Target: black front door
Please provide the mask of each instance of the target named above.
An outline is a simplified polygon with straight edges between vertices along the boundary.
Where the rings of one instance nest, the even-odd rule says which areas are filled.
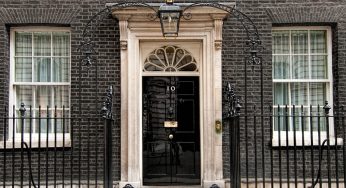
[[[200,149],[199,104],[199,81],[198,77],[143,77],[143,185],[173,185],[200,184]]]

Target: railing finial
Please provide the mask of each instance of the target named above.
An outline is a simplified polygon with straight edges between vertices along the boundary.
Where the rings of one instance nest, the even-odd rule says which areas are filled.
[[[226,88],[226,92],[227,92],[226,96],[227,96],[228,109],[227,114],[227,118],[233,117],[239,115],[241,107],[240,102],[240,97],[236,95],[234,91],[235,91],[234,87],[232,86],[230,82],[228,82]]]
[[[26,110],[25,105],[22,101],[21,106],[19,109],[21,117],[24,117],[25,115]]]
[[[322,108],[325,110],[325,114],[328,115],[330,112],[331,108],[329,104],[328,105],[328,101],[325,101],[325,106]]]
[[[113,114],[112,113],[113,94],[113,90],[112,86],[108,86],[110,87],[106,90],[106,99],[104,103],[103,101],[103,106],[101,110],[102,117],[108,119],[112,119]]]

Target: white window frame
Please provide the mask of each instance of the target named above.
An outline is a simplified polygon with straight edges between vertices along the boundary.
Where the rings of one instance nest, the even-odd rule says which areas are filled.
[[[332,34],[331,27],[327,26],[296,26],[291,27],[273,27],[271,31],[290,31],[289,40],[290,50],[289,54],[272,54],[272,58],[275,55],[289,55],[290,61],[291,66],[292,60],[291,31],[296,30],[301,30],[308,31],[308,59],[309,65],[311,61],[310,42],[310,30],[324,30],[328,33],[326,35],[327,49],[327,53],[315,54],[313,55],[327,55],[327,79],[292,79],[292,77],[289,79],[275,79],[273,74],[273,83],[296,83],[300,82],[305,83],[326,83],[326,99],[331,107],[333,107],[333,85],[332,62]],[[287,132],[283,131],[274,130],[274,125],[275,121],[273,121],[273,131],[272,146],[287,146],[287,140],[289,146],[303,146],[302,134],[304,134],[304,145],[319,145],[319,136],[317,131],[313,131],[313,143],[311,143],[311,134],[310,130],[308,131],[296,131],[296,143],[294,143],[294,130],[288,131],[288,135],[288,139],[286,138]],[[329,132],[330,144],[335,144],[335,139],[333,117],[329,117]],[[327,131],[320,131],[320,135],[321,143],[327,138]],[[273,104],[273,112],[277,108],[277,104]],[[290,113],[293,106],[289,104],[288,107]],[[324,111],[321,111],[321,118],[324,118]],[[342,140],[338,139],[336,143],[341,144]],[[329,114],[331,116],[333,116],[333,111],[331,110]],[[290,75],[293,74],[290,65]],[[283,104],[281,110],[285,110]],[[309,106],[302,106],[305,108],[309,108]],[[274,73],[274,65],[272,65],[273,71]],[[298,103],[296,107],[301,107]],[[288,97],[290,98],[291,94],[290,92]],[[310,94],[308,94],[308,99],[310,98]],[[310,65],[308,70],[311,71]],[[324,104],[320,104],[322,108]],[[283,118],[286,116],[281,116],[279,117]],[[274,86],[273,88],[273,95],[274,93]],[[297,118],[301,118],[298,115]],[[279,138],[279,133],[280,135],[280,141]]]
[[[13,123],[11,117],[13,117],[13,105],[17,104],[16,97],[15,85],[22,85],[49,86],[68,86],[69,107],[71,103],[71,32],[70,28],[64,27],[13,27],[10,31],[10,71],[9,94],[9,107],[8,114],[10,118],[9,121],[9,128],[7,144],[7,148],[16,147],[21,147],[21,133],[15,132],[15,137],[13,141]],[[22,32],[69,32],[70,36],[69,68],[69,82],[15,82],[15,66],[14,68],[15,59],[15,32]],[[48,147],[55,147],[55,145],[58,147],[69,147],[71,144],[71,139],[70,134],[71,130],[68,130],[68,133],[48,133]],[[31,143],[32,147],[38,147],[39,137],[39,133],[25,133],[23,137],[25,142],[30,143],[30,134],[31,134]],[[40,147],[47,147],[47,133],[41,133],[41,140]],[[50,118],[54,118],[54,111],[55,107],[49,107]],[[65,112],[69,112],[64,116],[70,117],[70,108],[65,108]],[[28,105],[26,107],[27,118],[30,108]],[[41,108],[42,112],[48,108],[42,106]],[[62,112],[63,108],[61,107],[55,109]],[[16,110],[20,108],[20,106],[16,106]],[[5,143],[0,143],[0,149],[3,144]],[[65,145],[62,144],[64,139]],[[52,40],[51,41],[51,45],[53,45]],[[32,59],[34,56],[32,53]],[[14,140],[14,146],[12,145]],[[37,109],[34,110],[38,110],[38,106]],[[70,125],[67,127],[71,127]]]

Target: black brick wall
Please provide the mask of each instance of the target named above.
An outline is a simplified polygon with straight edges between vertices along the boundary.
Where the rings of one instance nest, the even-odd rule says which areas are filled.
[[[101,106],[95,106],[95,102],[103,100],[105,91],[108,85],[115,85],[115,100],[114,105],[116,122],[113,127],[114,157],[114,180],[120,180],[120,121],[119,117],[120,111],[120,66],[119,35],[118,26],[113,19],[106,18],[97,30],[95,38],[98,43],[96,49],[99,53],[97,65],[93,64],[89,70],[83,68],[82,75],[83,82],[79,82],[79,68],[80,54],[78,50],[81,40],[82,28],[92,16],[104,7],[105,3],[121,1],[93,0],[80,1],[76,0],[51,0],[47,1],[31,0],[0,0],[0,109],[4,109],[8,104],[9,56],[9,29],[14,26],[28,26],[32,25],[45,26],[66,26],[71,28],[72,51],[71,90],[71,105],[77,107],[81,99],[84,108],[83,117],[88,116],[86,109],[89,105],[93,113]],[[256,0],[240,0],[236,2],[237,8],[251,18],[258,28],[264,49],[262,53],[263,60],[264,96],[264,104],[272,105],[271,58],[271,30],[273,25],[330,25],[333,29],[333,67],[335,104],[346,104],[346,68],[345,63],[346,55],[345,51],[346,45],[346,0]],[[244,52],[246,35],[241,25],[233,16],[224,22],[222,61],[223,59],[222,76],[224,84],[229,81],[236,85],[237,93],[244,96]],[[260,76],[259,65],[248,69],[248,103],[260,107]],[[229,175],[229,157],[227,125],[225,125],[223,142],[224,175],[226,179]],[[87,127],[85,122],[80,131],[75,127],[74,132],[81,135],[84,140],[87,136]],[[252,143],[254,134],[250,127],[248,137],[244,138],[244,127],[242,124],[242,145],[246,139]],[[266,143],[269,142],[270,125],[266,119],[265,123]],[[86,152],[85,147],[82,151],[82,158],[83,170],[85,170]],[[102,130],[98,129],[92,136],[102,138]],[[187,1],[179,0],[175,2],[212,2],[209,0],[202,1],[195,0]],[[97,89],[95,79],[97,66],[99,81]],[[254,152],[249,152],[249,161],[254,161]],[[0,117],[5,115],[4,110],[0,110]],[[102,123],[95,123],[95,127],[101,127]],[[151,1],[140,1],[143,2],[162,2],[161,0]],[[78,109],[71,115],[78,116]],[[253,170],[255,164],[251,163],[249,167]],[[81,96],[79,94],[79,85],[82,89]],[[4,126],[0,126],[0,132],[3,132]],[[253,109],[249,107],[248,111],[252,113]],[[269,151],[270,147],[266,146],[265,150]],[[5,164],[0,163],[0,169]],[[253,145],[249,149],[253,151]],[[259,136],[258,145],[261,141]],[[245,152],[243,147],[242,156]],[[268,152],[266,156],[268,160]]]
[[[343,38],[345,37],[341,30],[344,26],[345,17],[343,14],[345,6],[345,1],[267,1],[237,1],[237,8],[245,13],[252,19],[259,29],[259,31],[264,48],[262,55],[263,59],[264,99],[264,114],[270,114],[268,106],[272,104],[271,63],[271,26],[331,26],[333,33],[333,65],[334,87],[334,104],[344,104],[345,97],[342,91],[344,75],[344,54],[342,51],[345,45]],[[248,170],[250,179],[255,177],[255,160],[257,157],[257,176],[262,179],[262,144],[261,121],[259,116],[261,103],[260,84],[260,71],[259,66],[255,66],[252,72],[250,67],[248,73],[248,87],[247,91],[248,97],[248,112],[252,115],[257,113],[256,127],[257,129],[255,145],[255,136],[253,118],[248,118],[248,136],[245,138],[245,130],[244,117],[240,122],[241,159],[245,159],[245,142],[248,141]],[[224,41],[223,50],[223,80],[224,84],[228,81],[234,83],[244,101],[244,65],[242,55],[245,39],[238,23],[233,19],[229,19],[225,24],[223,36]],[[269,119],[265,118],[263,122],[264,126],[264,150],[266,178],[270,177],[270,153],[271,149],[270,126]],[[289,165],[291,178],[294,179],[294,164],[293,160],[294,156],[294,152],[293,147],[288,149],[284,146],[281,153],[282,157],[282,175],[285,180],[286,176],[286,151],[289,155],[290,161]],[[223,139],[224,147],[224,174],[225,178],[229,177],[229,163],[228,138],[229,140],[228,130],[225,130]],[[274,167],[274,178],[278,178],[278,174],[279,148],[273,148],[274,157],[273,159]],[[298,148],[297,154],[298,162],[298,178],[302,178],[302,147]],[[310,167],[310,150],[305,153],[307,169]],[[246,167],[245,160],[241,160],[242,177],[245,177],[245,173]],[[331,170],[333,169],[331,175],[335,176],[335,170],[334,156],[332,156]],[[323,167],[322,176],[326,178],[326,161],[322,161]],[[313,149],[315,161],[318,159],[318,148]],[[252,110],[254,105],[257,107],[257,111]],[[339,175],[343,172],[339,167]],[[307,172],[306,177],[312,176]],[[315,177],[317,168],[315,164]],[[338,126],[339,134],[341,126]],[[245,112],[244,107],[241,112]],[[343,135],[338,134],[339,138]],[[257,147],[257,153],[254,152]]]

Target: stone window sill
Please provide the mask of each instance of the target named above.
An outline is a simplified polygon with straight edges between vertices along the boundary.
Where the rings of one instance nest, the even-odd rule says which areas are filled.
[[[37,140],[32,140],[31,143],[31,148],[36,148],[34,149],[41,148],[47,148],[47,145],[49,149],[50,148],[70,148],[71,146],[71,140],[66,138],[64,142],[66,143],[63,143],[63,140],[48,140],[48,144],[46,140],[41,140],[40,142]],[[21,141],[19,140],[15,140],[13,143],[13,140],[9,140],[5,141],[1,141],[0,144],[0,149],[5,149],[21,148],[22,146]],[[26,142],[28,146],[29,148],[30,146],[30,142]],[[25,145],[23,145],[23,148],[26,149]]]
[[[288,141],[288,145],[289,147],[293,146],[292,147],[296,146],[296,147],[309,146],[319,146],[319,140],[314,138],[312,143],[310,139],[304,139],[304,145],[302,139],[297,139],[295,144],[294,142],[294,139],[289,138]],[[272,143],[272,147],[286,147],[287,145],[287,140],[285,139],[281,139],[281,141],[279,145],[279,141],[276,137],[276,139],[272,139],[271,145]],[[330,146],[336,146],[334,145],[341,146],[343,145],[343,139],[341,138],[336,138],[338,139],[332,138],[330,138]],[[320,141],[321,145],[326,138],[321,138]],[[327,143],[325,143],[325,148],[327,145]]]

